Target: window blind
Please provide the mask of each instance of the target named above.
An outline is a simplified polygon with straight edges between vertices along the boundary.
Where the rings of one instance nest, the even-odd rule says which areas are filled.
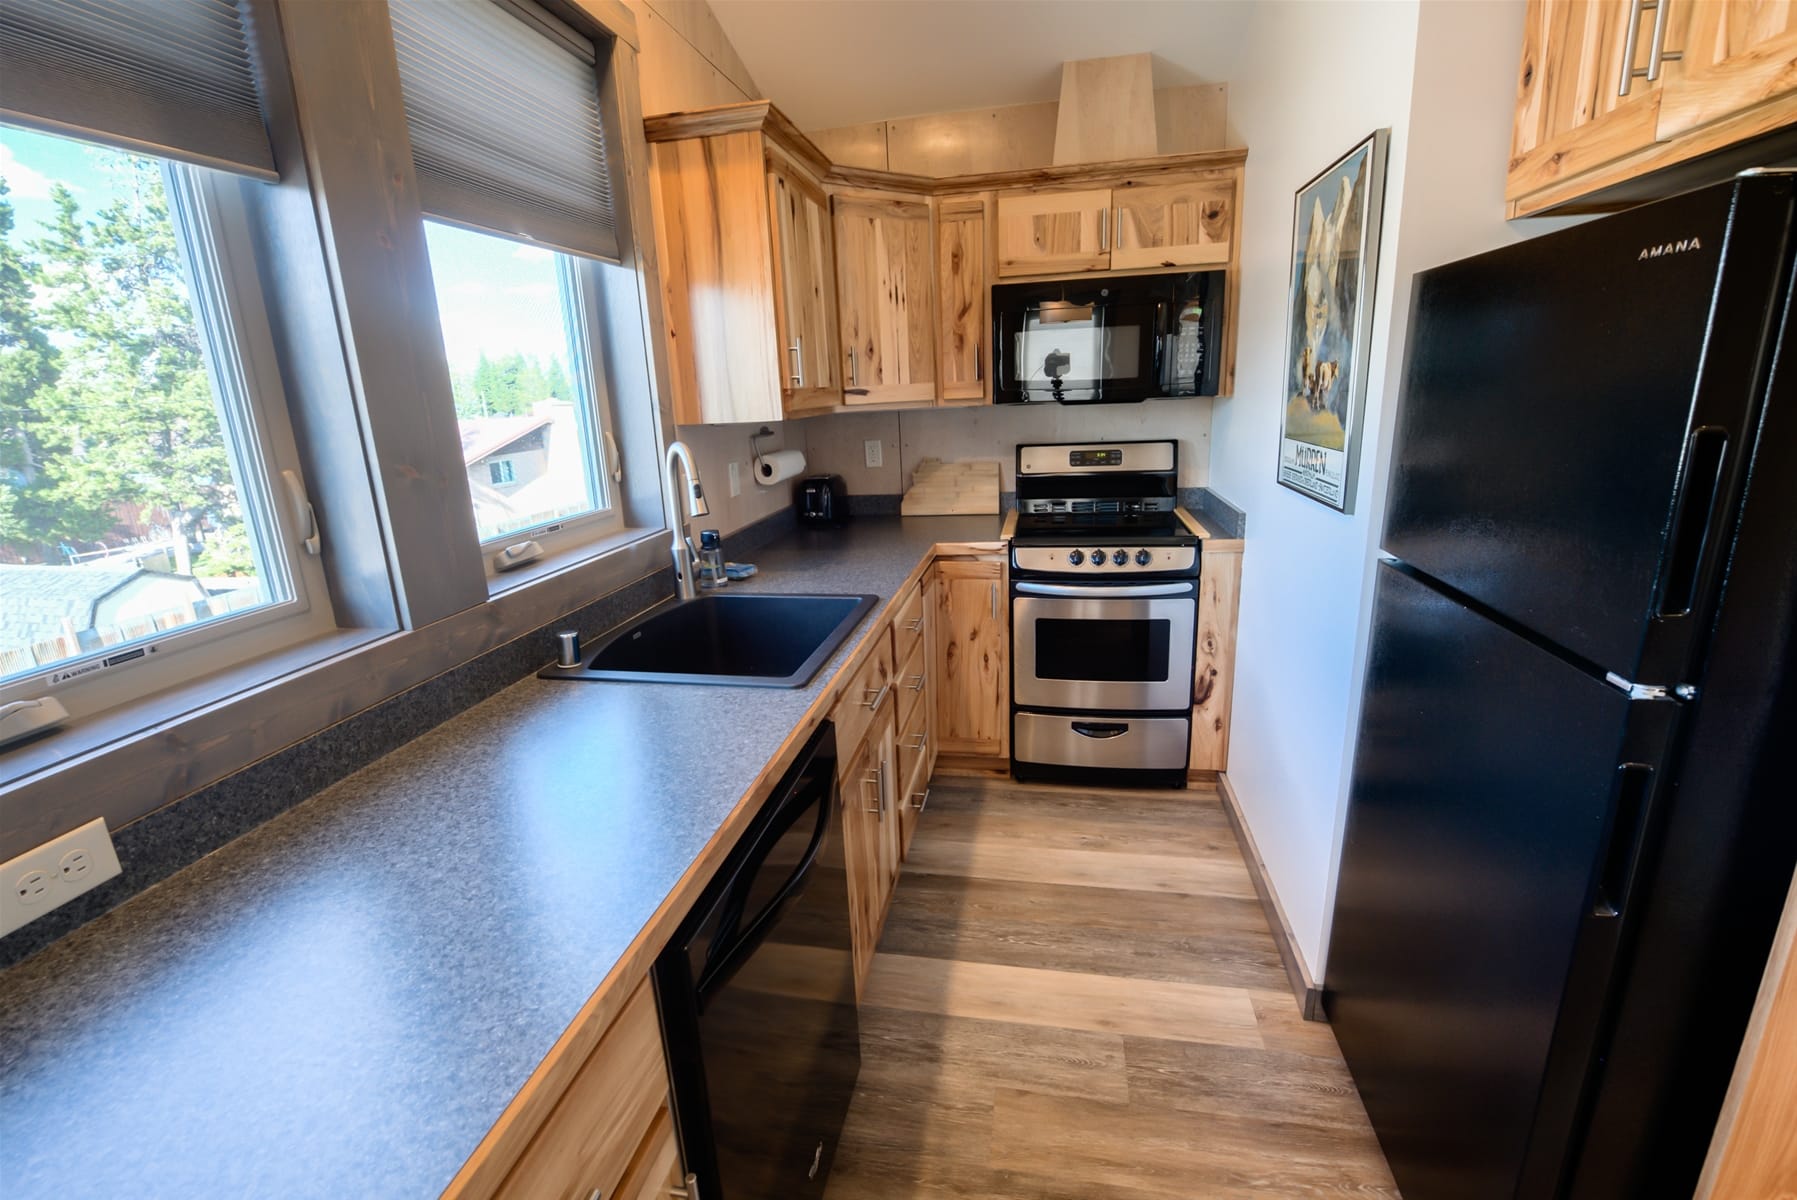
[[[618,246],[598,91],[597,54],[592,44],[545,12],[512,0],[389,0],[407,119],[424,212],[436,218],[585,255],[617,260]]]
[[[161,155],[271,179],[276,176],[244,14],[233,0],[0,0],[0,119],[89,138],[124,149]]]

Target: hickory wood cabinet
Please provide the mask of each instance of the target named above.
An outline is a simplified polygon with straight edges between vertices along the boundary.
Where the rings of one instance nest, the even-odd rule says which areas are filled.
[[[945,404],[991,401],[990,352],[991,348],[989,243],[991,193],[938,198],[936,209],[936,295],[940,401]]]
[[[1797,6],[1758,0],[1577,0],[1529,0],[1505,194],[1511,217],[1547,212],[1603,211],[1679,190],[1746,166],[1776,160],[1797,148]],[[1705,155],[1717,155],[1711,166],[1669,171]]]
[[[1216,267],[1229,273],[1221,352],[1224,393],[1232,387],[1243,149],[940,178],[837,166],[766,100],[652,117],[645,121],[676,421],[681,424],[747,422],[862,408],[981,404],[993,400],[990,291],[995,280]]]
[[[928,782],[935,763],[934,717],[930,707],[929,648],[933,643],[932,570],[928,570],[893,603],[893,617],[874,633],[871,653],[841,691],[831,713],[837,736],[839,808],[849,895],[851,937],[858,995],[864,984],[910,839],[928,799]]]
[[[928,199],[889,194],[840,193],[833,198],[837,295],[844,380],[843,401],[846,406],[934,401],[937,392],[933,284],[932,212]]]
[[[1126,183],[1110,188],[1000,194],[997,203],[997,274],[1002,277],[1228,264],[1234,258],[1234,225],[1239,203],[1237,172],[1219,171],[1164,182]]]
[[[937,720],[937,749],[940,755],[1002,760],[1009,754],[1009,604],[1004,557],[944,558],[936,562],[935,673]]]
[[[656,239],[676,423],[684,424],[775,421],[840,404],[834,257],[827,198],[816,179],[758,132],[743,131],[654,143],[650,148]]]
[[[646,979],[639,982],[611,1015],[596,996],[444,1193],[457,1200],[496,1196],[500,1200],[540,1200],[545,1197],[585,1198],[595,1196],[664,1200],[687,1181],[675,1139],[667,1071],[653,988]]]

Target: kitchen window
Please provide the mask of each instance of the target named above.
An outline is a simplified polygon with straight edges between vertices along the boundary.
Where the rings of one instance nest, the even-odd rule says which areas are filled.
[[[611,488],[619,468],[599,347],[605,321],[599,304],[599,264],[619,259],[599,89],[600,47],[547,12],[520,0],[391,0],[390,9],[444,345],[479,540],[491,552],[528,536],[550,548],[586,543],[623,526]]]
[[[602,378],[593,370],[596,315],[588,301],[593,288],[578,257],[428,220],[426,234],[463,455],[480,541],[498,544],[553,527],[555,532],[587,535],[616,527],[604,474],[606,421]]]
[[[80,717],[307,638],[333,626],[322,571],[306,550],[305,494],[246,234],[236,179],[215,171],[76,139],[0,124],[0,566],[0,703],[50,693]]]

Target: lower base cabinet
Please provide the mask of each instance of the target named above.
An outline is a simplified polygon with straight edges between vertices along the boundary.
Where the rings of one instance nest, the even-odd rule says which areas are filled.
[[[674,1124],[669,1114],[664,1110],[639,1153],[638,1158],[616,1192],[616,1200],[669,1200],[676,1197],[690,1197],[692,1191],[681,1159]],[[597,1192],[592,1195],[611,1200],[610,1196]]]
[[[844,689],[833,713],[838,735],[840,810],[848,879],[857,994],[864,987],[903,860],[927,800],[929,779],[935,763],[935,607],[930,574],[904,591],[890,608],[894,615],[886,627],[875,632],[872,652]]]
[[[935,565],[935,629],[936,749],[940,754],[1004,760],[1009,754],[1010,696],[1009,598],[1005,559],[995,556],[966,559],[940,559]]]
[[[673,1135],[667,1068],[652,987],[646,981],[639,986],[583,1064],[495,1193],[505,1200],[588,1200],[593,1196],[662,1196],[645,1182],[634,1192],[620,1190],[636,1181],[653,1179],[646,1164],[659,1160]],[[663,1175],[683,1177],[676,1146],[672,1162]]]

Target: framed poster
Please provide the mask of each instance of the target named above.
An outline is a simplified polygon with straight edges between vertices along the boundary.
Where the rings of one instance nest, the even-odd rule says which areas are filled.
[[[1277,479],[1282,484],[1342,512],[1351,513],[1356,484],[1381,219],[1388,129],[1379,129],[1298,190],[1295,197],[1292,267],[1288,300],[1289,325]]]

